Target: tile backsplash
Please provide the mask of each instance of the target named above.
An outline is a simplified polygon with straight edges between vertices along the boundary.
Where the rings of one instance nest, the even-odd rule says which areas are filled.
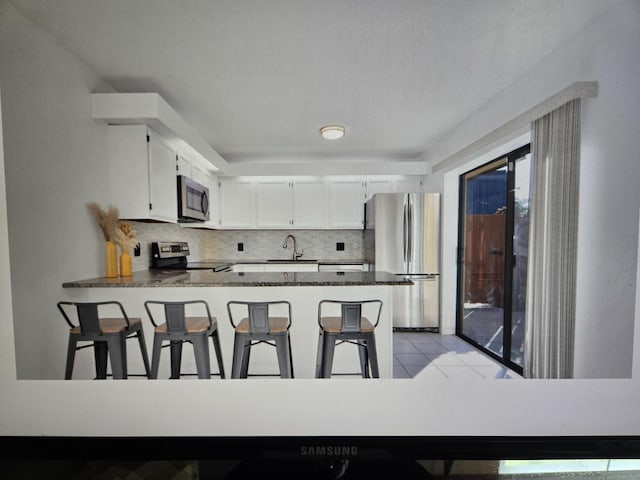
[[[147,270],[150,262],[150,244],[155,241],[185,241],[189,243],[190,249],[189,261],[212,260],[291,259],[293,246],[290,244],[286,250],[282,247],[287,234],[295,235],[298,252],[303,251],[302,259],[335,260],[360,260],[364,258],[363,230],[214,230],[184,227],[174,224],[138,222],[130,222],[136,231],[136,236],[141,246],[141,255],[133,258],[133,270]],[[337,250],[337,244],[344,244],[344,250]],[[242,251],[238,251],[238,244],[242,244]]]

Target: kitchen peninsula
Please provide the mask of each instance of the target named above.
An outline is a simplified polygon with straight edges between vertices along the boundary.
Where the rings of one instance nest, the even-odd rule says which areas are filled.
[[[216,272],[208,270],[161,270],[135,271],[131,277],[97,278],[63,283],[70,301],[94,301],[117,300],[123,303],[129,316],[142,317],[148,344],[152,342],[153,329],[142,304],[147,300],[173,301],[201,299],[209,303],[213,316],[217,317],[225,367],[230,372],[233,344],[233,329],[227,316],[226,303],[231,300],[248,301],[288,300],[292,306],[291,338],[294,373],[296,378],[314,378],[318,336],[317,313],[318,303],[324,299],[349,300],[379,299],[383,301],[380,322],[376,330],[377,351],[381,378],[392,378],[392,289],[412,284],[409,279],[386,272]],[[277,373],[276,351],[265,345],[259,345],[252,350],[249,372],[261,378]],[[359,371],[357,349],[350,344],[337,348],[334,363],[334,373],[353,374]],[[187,350],[183,356],[183,372],[196,372],[192,355]],[[141,367],[134,364],[140,360],[132,353],[129,357],[130,372],[141,371]],[[168,362],[161,362],[160,378],[168,378]]]

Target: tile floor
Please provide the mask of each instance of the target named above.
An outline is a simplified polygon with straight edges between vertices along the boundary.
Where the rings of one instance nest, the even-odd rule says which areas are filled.
[[[476,378],[497,379],[517,379],[522,378],[519,374],[501,365],[460,338],[454,335],[441,335],[437,333],[425,332],[398,331],[393,333],[393,353],[394,359],[393,374],[394,378],[413,378],[417,375],[454,379]]]

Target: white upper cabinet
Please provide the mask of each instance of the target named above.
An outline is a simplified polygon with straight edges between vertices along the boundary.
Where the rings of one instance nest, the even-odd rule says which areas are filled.
[[[223,228],[256,228],[256,214],[255,191],[253,182],[239,179],[221,179],[219,183],[219,194],[220,216],[219,225]]]
[[[365,200],[370,198],[376,193],[391,193],[395,191],[395,185],[394,180],[385,177],[379,178],[374,177],[370,178],[366,178],[364,181]]]
[[[327,228],[328,224],[328,192],[326,182],[321,179],[301,179],[292,181],[292,226],[296,228],[305,229],[320,229]]]
[[[208,174],[208,183],[204,184],[209,187],[210,215],[209,221],[205,222],[205,226],[211,228],[216,228],[220,226],[220,202],[219,185],[218,178],[211,174]]]
[[[176,153],[176,174],[181,175],[191,178],[192,174],[192,165],[191,161],[187,157],[180,153]]]
[[[118,208],[120,218],[177,222],[177,193],[175,152],[162,137],[145,125],[109,125],[109,138],[110,182],[113,199],[112,203]]]
[[[364,216],[364,203],[365,199],[364,182],[360,179],[330,179],[328,183],[328,196],[329,218],[328,227],[335,229],[358,229],[363,228]]]
[[[376,193],[387,193],[405,191],[419,191],[421,177],[380,176],[362,177],[273,177],[224,177],[220,179],[218,197],[218,201],[211,200],[219,207],[219,220],[218,224],[220,228],[256,229],[362,229],[364,220],[364,202]]]
[[[239,179],[234,180],[230,179],[221,182],[221,227],[226,228],[232,228],[241,225],[249,225],[250,220],[254,222],[254,228],[263,229],[318,229],[327,228],[327,183],[321,179],[309,179],[302,177],[275,177],[255,178],[245,177],[244,181]],[[246,218],[246,211],[234,211],[237,207],[237,201],[246,204],[249,198],[254,204],[255,217],[251,219]],[[244,197],[233,202],[229,198],[239,189],[243,190],[236,195]],[[224,186],[228,182],[243,182],[243,187],[228,185]]]
[[[403,177],[396,180],[394,190],[396,192],[424,192],[423,181],[423,176],[406,176],[408,177]]]
[[[266,229],[273,228],[290,228],[292,225],[292,189],[290,181],[274,179],[258,180],[255,185],[256,189],[257,227]]]

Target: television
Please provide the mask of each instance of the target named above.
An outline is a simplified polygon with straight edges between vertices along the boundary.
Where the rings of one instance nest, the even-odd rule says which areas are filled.
[[[10,261],[30,263],[29,253],[10,259],[6,196],[7,184],[25,189],[19,197],[25,210],[35,211],[43,206],[30,204],[33,185],[47,186],[37,193],[47,195],[57,172],[72,169],[89,159],[80,155],[89,151],[97,157],[101,153],[88,138],[103,140],[89,115],[88,96],[93,91],[110,89],[87,64],[82,64],[12,5],[35,2],[0,2],[0,27],[5,17],[14,20],[0,35],[10,30],[18,41],[0,44],[0,60],[9,57],[17,71],[0,71],[0,92],[19,106],[18,122],[5,125],[0,135],[20,135],[25,151],[10,151],[18,161],[31,167],[54,163],[56,171],[37,182],[19,182],[5,175],[5,149],[0,147],[0,435],[2,459],[36,460],[162,460],[241,461],[251,468],[302,470],[315,467],[319,475],[338,477],[348,462],[346,473],[371,464],[381,476],[389,468],[412,473],[416,460],[564,458],[631,458],[640,456],[640,328],[633,331],[632,378],[549,380],[361,379],[342,378],[331,381],[308,379],[283,380],[267,378],[248,381],[78,381],[17,379],[16,356],[12,302],[16,292],[10,281]],[[545,98],[563,88],[566,82],[596,78],[602,88],[602,96],[586,107],[585,155],[591,155],[592,178],[604,178],[603,183],[587,185],[591,211],[608,220],[634,209],[637,221],[638,197],[634,188],[638,148],[637,33],[638,2],[615,2],[612,12],[595,22],[593,32],[582,33],[546,59],[538,73],[506,87],[492,109],[473,114],[450,141],[468,154],[478,132],[522,114],[536,97]],[[625,318],[640,320],[640,280],[636,270],[634,289],[626,298],[635,295],[635,310]],[[637,222],[626,238],[630,251],[638,254]],[[594,195],[614,197],[624,191],[626,201],[611,206],[604,197],[600,205]],[[65,280],[35,267],[30,275],[61,283]],[[63,205],[56,208],[80,211],[85,205]],[[628,256],[618,263],[625,268],[638,258]],[[36,106],[43,104],[36,123],[30,123]],[[51,322],[61,322],[51,302]],[[585,67],[573,76],[563,67]],[[34,67],[28,60],[43,45]],[[41,89],[36,96],[31,89],[35,81]],[[80,173],[73,183],[81,189]],[[51,300],[34,297],[33,302]]]

